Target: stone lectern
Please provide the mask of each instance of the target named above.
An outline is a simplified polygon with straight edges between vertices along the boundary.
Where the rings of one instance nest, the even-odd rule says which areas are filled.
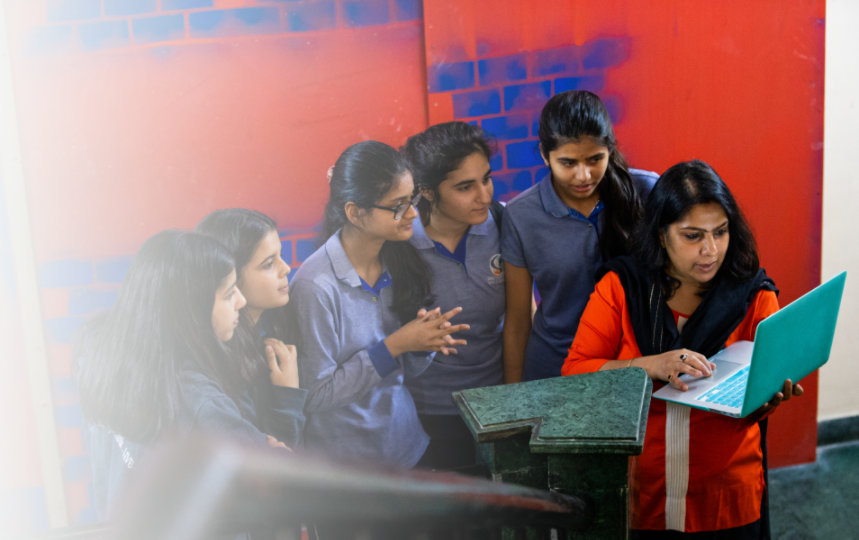
[[[585,532],[587,537],[626,538],[628,529],[628,457],[642,452],[652,384],[645,371],[638,367],[466,390],[453,393],[453,398],[477,442],[480,456],[489,469],[493,480],[533,487],[582,498],[592,504],[593,518]],[[565,537],[574,537],[577,531],[567,531]]]

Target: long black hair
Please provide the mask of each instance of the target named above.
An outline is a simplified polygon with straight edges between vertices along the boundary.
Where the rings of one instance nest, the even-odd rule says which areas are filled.
[[[650,271],[661,275],[664,295],[669,299],[680,283],[668,275],[665,270],[670,261],[660,239],[670,225],[683,218],[694,205],[716,203],[722,207],[728,219],[729,242],[723,263],[714,279],[726,279],[735,285],[752,279],[759,269],[759,259],[755,239],[745,218],[728,187],[712,167],[699,159],[675,164],[663,173],[654,186],[645,205],[643,218],[637,231],[636,256]]]
[[[242,286],[244,271],[261,240],[272,232],[277,233],[277,224],[272,218],[258,211],[240,208],[214,210],[199,222],[195,230],[219,240],[232,254],[236,264],[239,290]],[[239,363],[242,376],[246,381],[251,381],[267,369],[264,353],[263,333],[268,337],[283,338],[284,307],[266,310],[254,324],[247,315],[247,305],[242,311],[239,327],[229,345]]]
[[[409,171],[407,161],[396,149],[379,141],[363,141],[348,147],[338,158],[331,172],[330,181],[330,196],[325,209],[320,242],[324,242],[342,227],[349,225],[344,206],[350,201],[360,208],[368,209],[379,202],[390,190],[399,176]],[[432,300],[430,291],[431,275],[430,270],[416,250],[409,242],[386,241],[379,255],[393,282],[393,301],[390,307],[402,322],[413,320],[419,308],[428,306]]]
[[[598,95],[582,90],[571,90],[552,96],[542,109],[539,125],[540,151],[547,160],[551,151],[567,143],[579,141],[588,136],[609,150],[608,165],[604,176],[597,189],[600,198],[604,204],[604,220],[605,228],[600,235],[600,248],[604,258],[628,254],[632,247],[632,235],[642,211],[642,204],[631,177],[625,159],[619,150],[609,115]]]
[[[449,174],[457,169],[467,157],[477,152],[490,159],[492,154],[491,143],[483,130],[479,127],[460,121],[453,121],[432,126],[420,133],[409,137],[401,150],[409,162],[414,178],[416,190],[424,189],[433,192],[435,196],[432,203],[422,198],[418,207],[423,223],[427,225],[433,204],[437,204],[439,200],[439,186]]]
[[[179,372],[189,366],[224,384],[229,393],[234,378],[229,353],[215,335],[212,325],[212,314],[216,291],[234,268],[232,256],[227,249],[214,239],[195,233],[166,229],[145,242],[137,254],[125,278],[116,302],[107,312],[91,322],[84,329],[77,375],[83,412],[90,422],[104,425],[131,440],[139,442],[150,441],[172,427],[177,414],[179,397],[176,385]]]

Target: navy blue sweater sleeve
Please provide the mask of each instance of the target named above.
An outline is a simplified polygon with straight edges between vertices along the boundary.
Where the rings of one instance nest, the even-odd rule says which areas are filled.
[[[273,436],[288,446],[293,446],[299,442],[304,420],[302,411],[304,391],[290,388],[283,392],[274,392],[270,402],[258,404],[249,396],[244,396],[239,404],[234,400],[214,381],[201,373],[189,370],[181,373],[179,386],[183,402],[183,418],[189,425],[190,429],[232,439],[244,444],[267,446],[266,434]],[[257,410],[257,405],[262,405],[262,409],[270,408],[270,410]],[[268,432],[266,428],[278,428],[273,432]],[[290,440],[282,440],[282,436],[288,436]],[[280,420],[284,420],[281,426]]]
[[[307,395],[307,389],[275,386],[268,383],[265,402],[257,403],[261,425],[264,431],[293,449],[298,448],[303,441],[303,432],[305,421],[303,410]]]

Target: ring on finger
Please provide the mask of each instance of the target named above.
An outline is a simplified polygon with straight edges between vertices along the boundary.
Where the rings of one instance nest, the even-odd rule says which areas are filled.
[[[687,354],[686,353],[682,353],[680,356],[680,360],[684,363],[686,363]]]
[[[669,382],[672,380],[673,376],[673,374],[669,374],[667,378]]]

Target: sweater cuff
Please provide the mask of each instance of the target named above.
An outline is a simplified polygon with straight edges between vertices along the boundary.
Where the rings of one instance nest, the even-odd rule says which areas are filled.
[[[273,394],[273,405],[276,410],[291,410],[302,411],[304,407],[307,395],[307,389],[299,388],[271,385],[274,389]]]
[[[399,364],[391,354],[383,340],[368,349],[368,354],[370,359],[379,375],[383,378],[390,373],[399,368]]]

